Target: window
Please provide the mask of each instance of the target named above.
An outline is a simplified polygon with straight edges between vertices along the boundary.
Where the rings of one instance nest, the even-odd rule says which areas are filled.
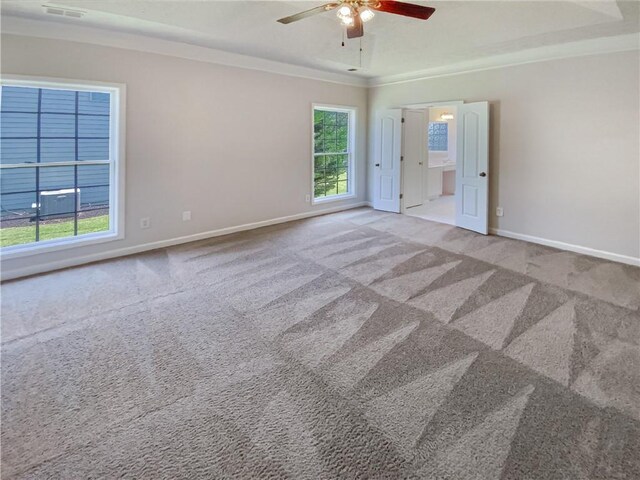
[[[18,252],[29,252],[63,248],[74,245],[122,237],[122,225],[123,185],[118,185],[123,177],[123,166],[119,164],[120,148],[119,115],[122,111],[120,87],[77,85],[54,82],[3,79],[0,95],[0,244],[3,255]]]
[[[320,202],[354,196],[354,177],[353,158],[355,123],[355,109],[348,108],[321,106],[314,106],[313,111],[314,130],[313,139],[314,148],[313,159],[313,180],[314,202]]]
[[[442,151],[446,152],[448,149],[448,122],[429,122],[428,129],[428,147],[429,151]]]

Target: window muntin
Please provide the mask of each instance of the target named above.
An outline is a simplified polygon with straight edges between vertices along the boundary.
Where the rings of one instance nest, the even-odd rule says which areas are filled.
[[[313,181],[314,200],[319,201],[353,195],[353,155],[355,111],[353,109],[315,106],[313,110],[314,130]]]
[[[448,151],[448,122],[429,122],[428,129],[428,147],[429,151],[435,151],[444,152]]]
[[[74,241],[79,237],[86,239],[113,236],[117,233],[115,214],[115,173],[117,154],[114,148],[117,89],[89,86],[71,88],[49,85],[44,82],[12,82],[7,80],[1,85],[0,100],[0,242],[3,253],[26,248],[35,249],[56,243]]]

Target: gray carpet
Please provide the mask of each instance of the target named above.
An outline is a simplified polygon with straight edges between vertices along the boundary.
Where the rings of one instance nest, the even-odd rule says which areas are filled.
[[[75,478],[402,479],[640,479],[640,274],[638,269],[507,239],[488,237],[408,217],[362,209],[200,242],[3,284],[2,361],[2,478]]]

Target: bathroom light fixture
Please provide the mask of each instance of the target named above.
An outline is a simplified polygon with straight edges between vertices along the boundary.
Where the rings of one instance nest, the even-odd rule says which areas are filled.
[[[454,115],[451,113],[443,113],[442,115],[441,113],[440,119],[444,121],[452,120],[454,119]]]

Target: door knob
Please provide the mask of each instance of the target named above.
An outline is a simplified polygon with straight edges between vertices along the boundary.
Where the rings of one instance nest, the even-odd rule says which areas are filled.
[[[484,172],[480,172],[479,175],[481,177],[486,177],[486,173]]]
[[[375,166],[378,167],[381,165],[378,163],[376,163]]]

